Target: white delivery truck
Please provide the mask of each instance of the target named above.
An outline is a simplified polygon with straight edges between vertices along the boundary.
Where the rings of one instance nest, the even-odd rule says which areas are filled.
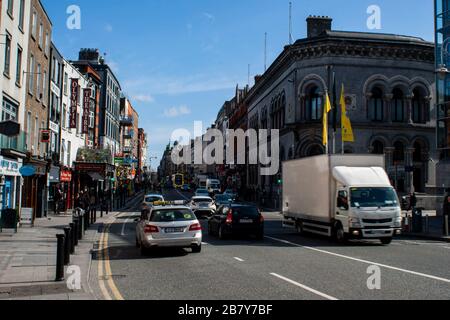
[[[288,227],[294,227],[299,233],[308,232],[336,238],[340,243],[350,238],[363,239],[378,239],[384,244],[390,244],[394,236],[401,234],[401,211],[399,199],[384,169],[385,165],[383,156],[371,155],[326,155],[296,160],[283,162],[283,226]]]
[[[221,191],[221,185],[220,180],[214,179],[208,179],[206,183],[206,187],[211,195],[219,194]]]

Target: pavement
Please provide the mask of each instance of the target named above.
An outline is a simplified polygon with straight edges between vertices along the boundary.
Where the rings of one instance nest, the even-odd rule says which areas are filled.
[[[222,241],[208,234],[206,222],[202,221],[204,236],[203,251],[199,254],[194,254],[189,250],[164,250],[148,256],[141,256],[140,250],[135,247],[135,218],[139,216],[137,209],[131,209],[109,220],[104,246],[108,248],[108,256],[96,256],[94,264],[100,265],[102,272],[109,272],[107,277],[92,277],[91,287],[104,286],[100,294],[106,294],[109,300],[240,300],[340,300],[450,300],[450,269],[446,267],[450,264],[450,245],[444,242],[405,237],[396,239],[388,246],[383,246],[377,241],[352,241],[345,245],[339,245],[327,238],[310,235],[300,236],[291,230],[282,228],[280,213],[274,212],[264,212],[266,223],[266,238],[262,241],[252,238],[236,238]],[[172,189],[164,193],[166,200],[178,200],[191,197]],[[371,276],[379,272],[380,279],[379,287],[370,286],[373,282]]]
[[[89,280],[91,269],[92,256],[95,252],[101,228],[105,221],[119,212],[115,212],[100,219],[100,212],[97,212],[97,222],[87,231],[72,255],[70,265],[64,268],[67,282],[55,282],[56,268],[56,251],[57,247],[56,234],[64,234],[64,230],[72,221],[72,214],[64,214],[36,220],[33,228],[25,226],[18,229],[18,233],[5,229],[0,234],[0,300],[88,300],[97,299],[93,290],[89,285]],[[81,288],[77,290],[70,290],[68,285],[73,267],[79,267],[81,278]],[[130,199],[125,208],[135,205],[144,194],[140,193]]]

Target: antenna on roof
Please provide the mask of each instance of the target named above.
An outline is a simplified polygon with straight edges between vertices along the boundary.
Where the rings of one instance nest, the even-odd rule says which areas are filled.
[[[248,66],[248,80],[247,85],[250,86],[250,69],[251,65],[249,63]]]

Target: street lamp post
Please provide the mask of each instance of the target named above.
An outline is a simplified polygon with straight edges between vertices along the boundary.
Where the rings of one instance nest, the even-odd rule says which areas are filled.
[[[450,72],[447,66],[446,65],[444,58],[444,56],[447,56],[449,52],[448,50],[448,46],[450,43],[450,38],[448,38],[443,41],[441,51],[441,63],[436,70],[436,72],[441,80],[445,80],[445,78]]]

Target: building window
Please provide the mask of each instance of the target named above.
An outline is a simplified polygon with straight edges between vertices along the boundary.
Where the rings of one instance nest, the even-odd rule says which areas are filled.
[[[4,121],[13,120],[17,120],[18,105],[12,102],[5,98],[4,98],[2,106],[2,115],[1,120]]]
[[[369,115],[371,120],[374,121],[383,121],[384,117],[384,113],[383,108],[384,108],[383,97],[383,93],[381,89],[377,87],[372,90],[372,95],[369,102]]]
[[[378,141],[374,141],[372,145],[372,154],[381,155],[385,154],[384,153],[384,144],[380,141],[376,140]]]
[[[37,85],[37,99],[40,100],[42,99],[41,82],[41,64],[38,64],[37,69],[37,75],[36,73],[37,79],[36,83]]]
[[[427,109],[427,105],[425,101],[424,97],[420,89],[416,89],[413,91],[412,110],[412,118],[413,122],[418,124],[422,124],[426,123],[427,119],[425,118],[427,118],[426,114],[428,113]]]
[[[45,53],[48,57],[49,56],[50,48],[50,39],[49,34],[47,31],[45,38]]]
[[[14,4],[14,0],[7,0],[7,12],[12,18],[13,16],[13,10]]]
[[[34,128],[34,140],[33,151],[33,155],[37,155],[39,143],[39,121],[38,117],[35,117]]]
[[[11,36],[8,32],[6,35],[5,50],[5,57],[4,70],[4,74],[9,77],[10,73],[10,69],[11,51]]]
[[[405,112],[404,95],[402,91],[400,89],[396,88],[393,92],[392,119],[393,122],[404,122],[405,118]]]
[[[34,57],[32,54],[30,57],[29,72],[28,71],[29,84],[29,92],[32,96],[34,92]]]
[[[63,87],[64,95],[66,95],[67,97],[68,93],[68,75],[66,72],[64,75],[64,83]]]
[[[40,23],[39,30],[39,39],[38,44],[39,42],[39,46],[42,50],[43,46],[43,25],[44,24]]]
[[[394,151],[394,162],[401,162],[405,161],[405,149],[404,144],[400,142],[396,142],[394,145],[395,150]]]
[[[67,164],[68,166],[72,166],[71,159],[71,141],[67,141]]]
[[[306,99],[306,106],[307,120],[312,121],[317,121],[321,119],[322,119],[323,114],[322,110],[323,106],[322,100],[322,96],[320,95],[319,88],[315,86],[311,87],[313,88],[310,88],[307,94]]]
[[[25,0],[20,0],[19,15],[19,28],[23,31],[24,26],[25,10]]]
[[[33,11],[32,20],[32,36],[35,40],[36,37],[37,27],[37,12],[35,11]]]
[[[21,84],[22,70],[22,59],[23,51],[21,47],[19,45],[18,47],[17,51],[17,55],[16,74],[16,84],[20,85]]]
[[[61,124],[64,129],[67,127],[67,106],[64,102],[63,104],[62,113],[62,120]]]
[[[32,136],[31,119],[31,112],[27,112],[26,125],[27,134],[26,139],[27,139],[26,141],[27,149],[29,149],[31,142]]]
[[[47,102],[47,90],[46,86],[47,82],[47,73],[48,72],[44,71],[43,76],[43,103],[46,104]]]

